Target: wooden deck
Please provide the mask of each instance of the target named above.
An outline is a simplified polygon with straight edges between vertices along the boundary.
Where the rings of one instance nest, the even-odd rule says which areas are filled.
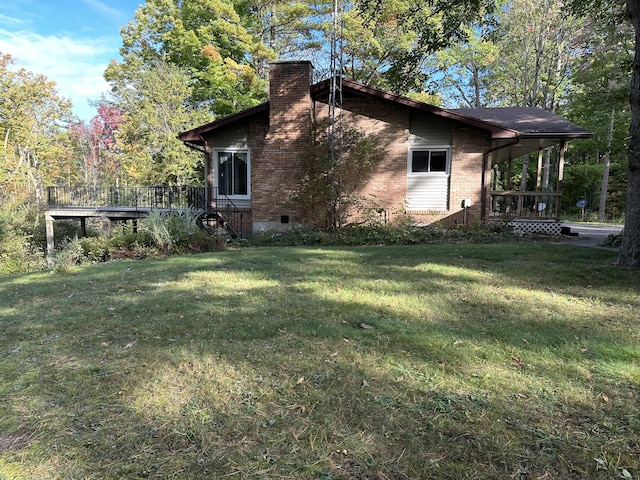
[[[169,213],[176,212],[194,214],[208,222],[213,222],[226,230],[235,238],[242,238],[243,210],[238,208],[228,197],[217,188],[192,186],[169,186],[162,185],[145,187],[113,186],[96,187],[92,186],[71,186],[47,187],[47,207],[45,211],[47,243],[47,264],[52,268],[55,254],[54,233],[54,221],[63,219],[80,221],[82,235],[86,235],[86,219],[99,218],[106,229],[115,221],[135,221],[149,216],[151,212]]]

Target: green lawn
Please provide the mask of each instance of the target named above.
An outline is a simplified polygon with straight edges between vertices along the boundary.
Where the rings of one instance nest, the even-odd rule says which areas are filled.
[[[211,478],[360,479],[451,478],[503,479],[640,478],[640,272],[617,268],[615,252],[543,243],[467,244],[337,248],[250,248],[156,260],[119,262],[78,268],[67,274],[38,273],[0,278],[0,479]]]

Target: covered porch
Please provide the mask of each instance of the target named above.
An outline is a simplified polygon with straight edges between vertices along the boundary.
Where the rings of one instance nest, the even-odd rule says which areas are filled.
[[[534,108],[509,107],[505,108],[456,109],[456,112],[490,124],[499,126],[511,133],[492,138],[492,146],[485,154],[483,178],[483,221],[488,222],[503,222],[527,233],[560,233],[560,217],[562,209],[562,185],[564,177],[565,153],[569,140],[590,138],[593,133],[551,112]]]

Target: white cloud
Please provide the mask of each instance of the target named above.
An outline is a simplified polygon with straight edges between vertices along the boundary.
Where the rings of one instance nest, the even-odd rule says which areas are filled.
[[[24,24],[24,21],[18,18],[5,15],[4,16],[1,12],[0,15],[0,25],[4,25],[10,27],[16,27]]]
[[[73,101],[74,113],[84,120],[88,120],[95,114],[95,110],[88,105],[89,100],[96,101],[107,89],[107,84],[102,75],[114,53],[118,51],[118,43],[115,39],[109,43],[106,39],[78,39],[65,36],[45,36],[22,30],[14,33],[0,28],[0,52],[8,53],[12,56],[17,67],[22,67],[34,73],[45,75],[48,79],[56,82],[60,95]]]
[[[126,20],[126,16],[121,10],[114,8],[103,2],[98,0],[82,0],[86,5],[106,16],[119,21]]]

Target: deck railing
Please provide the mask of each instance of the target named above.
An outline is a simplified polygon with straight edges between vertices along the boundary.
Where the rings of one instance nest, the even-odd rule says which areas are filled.
[[[62,187],[47,187],[47,203],[49,207],[63,208],[76,207],[114,207],[150,209],[176,210],[181,209],[206,210],[205,187],[182,186],[117,187],[113,186],[98,187],[88,186],[64,186]]]
[[[560,211],[560,201],[561,193],[557,192],[513,191],[490,191],[490,215],[496,217],[517,217],[551,219],[558,219]]]

